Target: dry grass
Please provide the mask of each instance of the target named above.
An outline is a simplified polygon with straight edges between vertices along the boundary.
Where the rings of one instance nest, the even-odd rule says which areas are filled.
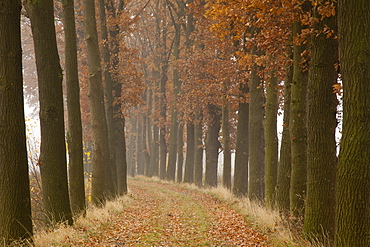
[[[34,242],[35,246],[43,247],[56,246],[76,246],[76,244],[85,238],[87,233],[91,234],[102,226],[108,224],[112,215],[121,213],[125,207],[129,206],[132,200],[129,196],[124,196],[112,201],[107,202],[104,208],[91,207],[87,210],[86,217],[79,217],[75,219],[75,223],[72,227],[65,224],[60,224],[56,226],[51,230],[43,230],[35,234],[34,238]]]
[[[269,236],[273,246],[312,247],[326,247],[330,245],[324,245],[318,242],[309,242],[300,236],[302,226],[301,223],[294,223],[289,219],[283,218],[278,211],[267,208],[260,204],[249,200],[249,198],[236,198],[227,188],[220,186],[216,188],[200,189],[194,185],[182,185],[190,189],[192,188],[203,191],[211,194],[220,200],[227,203],[240,214],[246,218],[253,228],[258,230]]]
[[[233,195],[229,190],[223,187],[219,187],[206,190],[210,193],[221,200],[226,202],[232,206],[235,210],[246,218],[254,228],[255,228],[270,236],[271,239],[275,246],[302,246],[293,236],[292,232],[281,224],[282,220],[278,212],[267,208],[255,202],[250,201],[248,198],[238,198]]]

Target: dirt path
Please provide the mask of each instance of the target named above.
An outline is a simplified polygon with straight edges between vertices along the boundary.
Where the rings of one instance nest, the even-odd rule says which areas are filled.
[[[86,245],[103,246],[267,246],[265,237],[249,228],[243,217],[239,215],[227,205],[209,195],[170,184],[139,179],[129,179],[129,189],[134,200],[122,213],[113,217],[111,223],[101,229],[101,235],[91,236],[87,241]]]

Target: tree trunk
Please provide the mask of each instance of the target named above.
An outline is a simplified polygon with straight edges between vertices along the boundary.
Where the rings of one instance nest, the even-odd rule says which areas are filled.
[[[272,208],[275,206],[275,200],[277,179],[278,161],[278,147],[277,124],[278,98],[277,90],[278,82],[276,77],[272,77],[266,89],[267,93],[266,106],[265,110],[266,114],[265,123],[265,141],[266,145],[265,156],[265,198],[267,207]]]
[[[337,163],[336,150],[335,131],[337,123],[336,117],[338,100],[333,92],[333,85],[337,83],[338,74],[335,66],[338,62],[338,43],[336,39],[326,37],[326,34],[322,33],[320,35],[312,35],[310,67],[308,83],[307,136],[307,188],[305,212],[304,229],[305,234],[310,238],[321,242],[325,245],[331,244],[324,242],[328,240],[334,241],[335,225],[335,189],[336,167]],[[320,21],[314,25],[314,30],[321,31],[327,26],[332,30],[337,30],[337,25],[336,16],[322,19],[320,15],[315,10],[314,14]]]
[[[286,216],[290,210],[290,200],[289,193],[290,189],[291,167],[291,145],[289,124],[290,114],[291,85],[293,73],[293,69],[292,66],[288,65],[287,70],[287,76],[284,83],[284,105],[283,128],[282,137],[280,151],[280,158],[278,167],[277,188],[276,196],[277,206],[279,210],[283,212]]]
[[[175,181],[176,168],[177,152],[177,140],[178,128],[177,117],[177,113],[173,106],[171,117],[170,136],[169,144],[169,148],[168,163],[167,168],[166,179],[170,180]]]
[[[184,146],[183,135],[183,131],[184,127],[183,124],[179,124],[178,131],[178,136],[177,141],[178,139],[177,148],[177,157],[178,155],[177,162],[177,182],[181,183],[183,180],[183,165],[184,159],[183,152]]]
[[[194,125],[192,122],[188,121],[186,127],[187,125],[186,149],[186,153],[184,181],[186,183],[193,183],[194,179],[194,170],[195,144]]]
[[[125,133],[124,134],[125,124],[125,120],[122,115],[121,108],[120,104],[115,111],[114,122],[115,148],[116,158],[117,180],[117,185],[118,193],[121,195],[127,194],[128,191],[127,186],[127,157]],[[121,88],[121,84],[119,84],[119,89]]]
[[[308,76],[308,72],[303,70],[302,63],[301,55],[306,49],[305,45],[293,45],[293,57],[294,61],[293,76],[293,80],[291,88],[290,124],[291,154],[291,173],[290,196],[290,209],[294,216],[299,217],[303,217],[304,213],[304,203],[305,197],[307,176],[306,172],[307,160],[307,131],[306,104],[306,100]],[[293,24],[293,37],[301,33],[302,27],[299,21]]]
[[[22,61],[20,19],[21,1],[0,1],[2,14],[0,16],[0,58],[1,63],[0,70],[0,120],[1,124],[0,133],[0,203],[0,244],[6,246],[15,240],[31,238],[33,234],[31,214],[31,210],[26,140],[24,114],[23,85],[22,70]]]
[[[245,101],[239,102],[238,119],[237,131],[236,140],[235,168],[234,173],[234,179],[233,194],[240,197],[242,196],[246,196],[248,191],[248,138],[249,108],[249,104],[246,100],[247,95],[249,92],[249,87],[245,84],[241,84],[240,87],[241,95]]]
[[[149,159],[147,163],[146,164],[145,172],[145,176],[150,177],[152,177],[152,168],[151,168],[153,152],[154,147],[153,144],[153,131],[152,133],[153,128],[151,119],[152,101],[153,97],[152,96],[152,89],[151,91],[148,87],[147,92],[147,105],[148,105],[146,122],[147,126],[147,144]]]
[[[137,149],[136,147],[137,153],[137,174],[140,175],[144,175],[145,165],[144,148],[143,129],[143,125],[141,122],[144,120],[139,116],[137,120],[137,139],[136,137],[137,143]]]
[[[111,72],[112,76],[113,84],[113,128],[113,132],[115,159],[115,163],[117,178],[117,188],[119,194],[127,194],[127,152],[126,148],[125,121],[125,117],[123,116],[123,112],[121,100],[122,90],[122,83],[118,81],[118,75],[117,71],[119,68],[119,40],[120,28],[116,21],[115,24],[109,32],[110,36],[111,52],[112,53],[110,57],[112,65],[113,72]],[[106,5],[108,12],[112,14],[112,17],[117,19],[120,18],[121,13],[124,8],[124,0],[119,0],[118,7],[119,8],[115,9],[113,3],[108,4]]]
[[[53,0],[45,0],[40,2],[30,1],[24,4],[30,17],[35,49],[40,108],[41,145],[39,162],[42,181],[42,187],[44,208],[46,212],[46,221],[50,223],[63,222],[68,221],[69,224],[73,224],[72,214],[70,205],[68,189],[66,151],[64,121],[63,97],[62,86],[62,70],[60,66],[55,33]]]
[[[82,213],[84,215],[86,211],[85,189],[84,178],[83,148],[82,131],[82,126],[80,104],[80,94],[77,57],[77,50],[76,29],[74,11],[74,0],[63,0],[63,18],[65,37],[65,67],[67,94],[68,124],[68,131],[67,136],[69,160],[69,174],[70,196],[72,212],[77,215]]]
[[[168,79],[167,73],[168,71],[168,61],[167,56],[168,58],[167,43],[167,29],[163,21],[160,21],[161,24],[159,32],[160,32],[161,40],[159,41],[160,53],[160,104],[159,102],[160,110],[161,123],[160,132],[160,178],[165,180],[167,169],[166,165],[167,163],[167,144],[165,139],[166,131],[166,113],[167,109],[166,98],[166,86]],[[167,6],[167,1],[163,1],[161,5],[161,12],[165,13]]]
[[[110,164],[111,166],[109,170],[107,168],[106,185],[106,190],[114,197],[117,193],[117,173],[115,156],[114,139],[114,120],[113,107],[114,103],[113,94],[113,85],[114,85],[111,72],[112,71],[111,64],[111,52],[109,48],[109,44],[107,24],[105,8],[105,0],[99,0],[99,11],[100,25],[102,44],[103,72],[104,85],[105,105],[106,120],[107,124],[110,158],[111,159]]]
[[[209,115],[210,119],[209,119],[207,124],[208,126],[206,138],[206,161],[205,182],[206,186],[217,187],[217,183],[218,159],[219,150],[221,147],[219,140],[218,141],[220,126],[220,115],[216,106],[212,105],[209,105]]]
[[[84,0],[85,22],[88,61],[89,73],[89,100],[91,111],[91,120],[93,140],[92,164],[93,168],[92,175],[92,198],[95,205],[100,206],[105,203],[106,196],[111,197],[109,186],[106,185],[107,178],[111,168],[111,159],[109,147],[108,132],[104,102],[104,98],[102,80],[102,72],[99,48],[95,14],[95,5],[93,0]]]
[[[129,165],[128,170],[128,172],[131,177],[135,177],[136,173],[137,161],[138,156],[137,153],[137,145],[138,141],[137,134],[138,133],[137,124],[138,119],[136,118],[135,117],[132,121],[131,125],[132,127],[132,131],[130,141],[130,148],[129,148],[131,156]]]
[[[143,157],[143,161],[141,175],[146,175],[147,173],[146,169],[147,169],[150,163],[150,158],[148,146],[147,141],[147,135],[148,131],[147,130],[149,127],[147,123],[148,123],[148,117],[146,113],[144,114],[143,115],[143,122],[142,137],[142,141],[143,149],[142,153]]]
[[[231,154],[230,137],[229,116],[229,111],[227,107],[228,106],[223,106],[222,109],[222,125],[223,145],[223,154],[224,158],[223,163],[223,186],[226,188],[231,189]]]
[[[155,124],[153,127],[153,138],[151,151],[150,160],[151,158],[150,162],[151,176],[158,176],[159,174],[158,170],[159,166],[159,130],[157,126]]]
[[[177,154],[177,145],[178,139],[177,141],[179,127],[178,118],[178,113],[175,107],[176,101],[181,85],[180,86],[179,74],[176,68],[173,71],[173,93],[174,95],[172,105],[171,123],[170,134],[169,152],[167,172],[167,179],[175,181]],[[180,25],[174,22],[173,20],[173,24],[175,29],[175,33],[173,49],[175,60],[178,60],[179,58],[180,51],[181,33]]]
[[[195,147],[194,166],[194,181],[197,186],[201,187],[203,183],[203,150],[204,152],[203,145],[203,132],[202,117],[198,114],[197,113],[195,117],[194,132]]]
[[[167,146],[165,138],[165,127],[161,127],[160,130],[160,168],[159,175],[161,179],[165,179],[166,175],[166,169],[167,151]]]
[[[370,45],[369,41],[370,31],[369,27],[370,23],[370,6],[369,1],[354,1],[342,0],[338,2],[338,16],[339,38],[341,70],[343,85],[343,132],[340,150],[337,177],[337,207],[336,222],[337,226],[336,233],[335,246],[370,246],[370,240],[369,236],[370,228],[370,179],[370,168],[369,164],[370,156],[370,147],[369,143],[370,137],[370,97],[370,85],[369,62]]]
[[[262,202],[264,199],[264,179],[265,153],[264,130],[264,106],[263,108],[264,102],[263,86],[261,86],[262,80],[257,74],[257,70],[253,70],[251,74],[250,83],[250,91],[249,114],[249,176],[248,197],[252,200],[257,200]]]

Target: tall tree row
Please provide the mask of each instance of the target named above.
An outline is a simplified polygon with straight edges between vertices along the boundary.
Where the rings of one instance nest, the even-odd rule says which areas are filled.
[[[196,23],[192,32],[194,40],[191,51],[185,49],[184,59],[177,61],[170,55],[178,52],[177,25],[171,25],[168,19],[173,13],[173,7],[180,1],[167,1],[159,3],[162,21],[157,25],[160,35],[167,34],[159,39],[157,53],[170,59],[160,69],[162,83],[159,95],[163,98],[160,120],[162,145],[169,148],[169,157],[164,153],[160,155],[161,159],[162,178],[175,179],[175,168],[178,175],[177,181],[181,181],[181,165],[176,164],[174,147],[178,142],[174,141],[176,129],[174,117],[182,113],[186,123],[186,157],[184,182],[193,182],[200,186],[216,186],[221,176],[225,186],[229,187],[227,157],[223,162],[217,157],[222,147],[228,157],[228,152],[235,153],[235,163],[230,166],[234,172],[231,176],[233,180],[232,191],[239,196],[247,196],[254,200],[266,202],[267,206],[279,209],[288,214],[292,214],[299,221],[305,217],[304,230],[307,237],[324,242],[324,235],[333,241],[335,228],[333,222],[335,201],[336,145],[335,141],[336,115],[336,96],[331,87],[337,84],[337,60],[335,6],[334,2],[321,2],[314,4],[309,1],[299,2],[277,1],[251,1],[247,4],[239,2],[195,1],[187,5],[185,10],[193,15]],[[284,116],[281,149],[278,157],[277,126],[278,102],[280,102]],[[175,85],[172,78],[177,78],[175,69],[179,61],[182,67],[179,71],[181,86],[178,101],[174,100],[169,85]],[[186,47],[186,31],[180,35],[180,46]],[[226,120],[227,113],[237,113],[237,119]],[[226,128],[229,124],[236,132],[230,134]],[[223,67],[233,71],[233,75],[227,74]],[[233,68],[225,65],[237,61]],[[317,160],[319,153],[325,156]],[[251,16],[242,15],[247,11]],[[219,169],[219,164],[224,165],[223,169]],[[266,8],[267,3],[274,8]],[[215,93],[214,88],[223,93]],[[331,205],[324,209],[322,205]],[[222,134],[219,128],[222,123]],[[150,22],[150,15],[146,20]]]
[[[277,0],[220,1],[216,0],[100,1],[98,7],[93,0],[84,0],[82,21],[75,21],[73,0],[63,0],[63,25],[65,50],[58,53],[53,0],[23,2],[31,23],[34,42],[40,107],[41,147],[38,164],[42,179],[43,204],[48,225],[63,222],[73,224],[72,214],[83,213],[86,207],[82,157],[82,137],[84,132],[85,144],[92,146],[92,202],[101,206],[108,199],[127,192],[126,173],[158,177],[174,181],[193,183],[199,186],[215,187],[222,184],[237,196],[244,197],[280,211],[287,219],[303,225],[302,234],[308,239],[329,246],[369,246],[369,196],[368,103],[369,3],[365,1],[297,1]],[[0,143],[0,239],[5,243],[32,236],[30,197],[22,93],[22,75],[20,29],[20,3],[0,1],[0,76],[2,137]],[[65,66],[69,133],[65,133],[62,83],[63,77],[59,54],[65,52]],[[336,135],[338,104],[337,96],[343,95],[343,130],[337,157]],[[282,124],[280,151],[278,147],[277,127]],[[284,119],[278,120],[278,103]],[[76,34],[85,41],[77,46]],[[68,165],[66,155],[66,139],[69,153]],[[126,157],[126,142],[129,150]]]
[[[22,63],[20,20],[21,1],[0,1],[1,10],[0,21],[0,61],[0,121],[2,126],[0,129],[0,154],[1,158],[0,167],[0,244],[5,246],[9,244],[14,240],[30,238],[33,234],[33,228],[31,216],[30,190],[29,183],[24,114]]]
[[[31,25],[34,42],[38,80],[38,86],[40,110],[39,114],[41,131],[41,142],[39,164],[42,180],[43,203],[46,213],[46,220],[51,223],[68,221],[69,225],[73,223],[68,190],[67,173],[66,147],[65,140],[64,115],[62,84],[63,75],[59,60],[59,56],[57,48],[56,35],[54,21],[54,12],[53,1],[44,1],[40,2],[28,1],[24,4],[31,21]]]

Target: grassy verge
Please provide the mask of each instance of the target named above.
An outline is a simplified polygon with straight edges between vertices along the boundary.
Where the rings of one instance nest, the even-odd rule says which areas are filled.
[[[132,200],[129,196],[124,196],[112,201],[107,202],[105,208],[100,208],[92,207],[87,210],[86,217],[79,217],[75,219],[75,223],[72,227],[64,224],[57,225],[53,229],[49,230],[44,230],[36,233],[34,237],[34,245],[42,247],[59,246],[66,246],[64,247],[82,245],[85,239],[95,235],[101,234],[100,229],[109,224],[110,219],[112,215],[121,213],[125,207],[129,206]]]

